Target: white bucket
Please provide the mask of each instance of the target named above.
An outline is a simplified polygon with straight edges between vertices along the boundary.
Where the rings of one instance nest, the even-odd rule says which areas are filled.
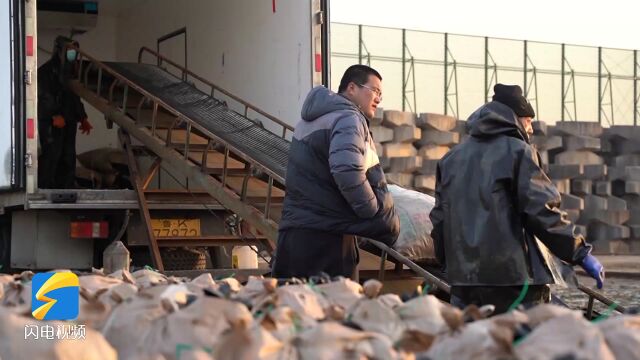
[[[232,251],[232,267],[239,269],[254,269],[258,268],[257,246],[235,246]]]

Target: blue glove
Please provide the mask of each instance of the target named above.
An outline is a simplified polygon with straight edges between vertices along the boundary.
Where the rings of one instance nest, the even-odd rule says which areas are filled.
[[[602,289],[605,276],[604,269],[601,263],[597,260],[598,259],[589,253],[583,260],[581,265],[585,272],[590,276],[596,280],[598,289]]]

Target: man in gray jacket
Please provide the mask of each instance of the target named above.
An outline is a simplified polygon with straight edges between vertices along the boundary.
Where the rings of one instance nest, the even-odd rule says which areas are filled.
[[[273,276],[282,278],[291,277],[308,277],[324,272],[332,276],[340,275],[350,277],[357,275],[358,251],[355,236],[364,236],[392,245],[398,237],[399,223],[376,152],[369,126],[369,119],[373,117],[382,97],[381,76],[376,70],[364,65],[353,65],[346,70],[341,81],[338,94],[320,86],[313,89],[306,98],[301,113],[302,119],[296,126],[290,149],[286,179],[286,192],[280,225]]]

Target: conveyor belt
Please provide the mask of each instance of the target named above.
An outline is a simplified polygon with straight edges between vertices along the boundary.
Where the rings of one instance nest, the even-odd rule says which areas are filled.
[[[290,142],[263,128],[257,123],[230,109],[222,102],[206,94],[164,70],[154,65],[134,63],[109,62],[105,64],[123,76],[157,97],[178,111],[185,117],[190,119],[202,126],[226,142],[232,147],[247,155],[251,159],[268,169],[284,180]]]

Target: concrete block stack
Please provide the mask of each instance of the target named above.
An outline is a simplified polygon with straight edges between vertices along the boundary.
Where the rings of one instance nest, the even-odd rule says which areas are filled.
[[[450,116],[430,113],[423,113],[418,116],[414,113],[391,110],[384,110],[379,108],[374,118],[371,122],[371,130],[380,161],[386,174],[387,180],[404,187],[416,189],[431,194],[435,191],[435,179],[437,162],[455,145],[460,142],[465,133],[465,121],[460,121]]]
[[[417,150],[412,143],[421,137],[421,130],[415,126],[415,114],[411,112],[405,112],[393,110],[381,110],[381,120],[379,125],[370,127],[375,141],[380,144],[381,162],[386,173],[388,181],[392,182],[404,187],[413,187],[414,176],[413,173],[422,166],[422,159],[417,156]]]
[[[562,198],[562,209],[566,211],[569,219],[577,225],[577,230],[593,244],[596,253],[640,254],[640,127],[626,126],[614,126],[606,128],[595,122],[566,121],[550,126],[540,120],[533,123],[534,132],[531,141],[541,155],[542,166],[558,189]],[[379,109],[371,123],[371,128],[380,160],[389,181],[433,195],[435,189],[437,162],[454,146],[466,139],[466,122],[449,116],[431,113],[422,113],[418,115],[408,112]]]
[[[610,196],[624,201],[626,205],[620,216],[621,225],[624,226],[624,237],[616,238],[609,241],[609,253],[627,254],[631,253],[640,254],[640,127],[628,126],[611,126],[603,131],[602,140],[608,150],[606,157],[609,165],[607,179],[610,185]]]
[[[415,146],[419,148],[418,155],[421,156],[423,163],[416,176],[414,183],[414,188],[432,195],[435,190],[437,163],[450,149],[461,141],[462,134],[461,133],[464,129],[464,121],[457,120],[453,117],[449,116],[431,113],[421,113],[416,120],[416,125],[422,129],[422,135],[420,139],[415,142]]]
[[[560,165],[573,165],[577,164],[586,165],[601,165],[605,163],[603,158],[596,153],[601,150],[600,136],[602,135],[603,129],[598,123],[588,122],[559,122],[552,128],[550,135],[560,136],[562,139],[562,147],[561,152],[555,154],[553,163]]]
[[[548,133],[548,129],[547,124],[541,121],[534,121],[532,125],[534,133],[531,139],[531,142],[536,148],[540,154],[542,162],[543,168],[548,169],[547,166],[549,163],[549,153],[557,152],[557,150],[562,148],[562,138],[559,136],[550,136]]]
[[[605,130],[596,122],[575,122],[559,122],[554,126],[538,126],[547,129],[546,137],[541,131],[537,131],[531,142],[548,153],[545,155],[549,161],[547,168],[549,176],[562,194],[562,207],[568,214],[568,218],[577,224],[579,232],[585,235],[594,246],[596,253],[627,253],[640,250],[640,241],[634,240],[640,236],[640,199],[640,182],[634,179],[640,179],[640,134],[634,127],[612,127]]]

